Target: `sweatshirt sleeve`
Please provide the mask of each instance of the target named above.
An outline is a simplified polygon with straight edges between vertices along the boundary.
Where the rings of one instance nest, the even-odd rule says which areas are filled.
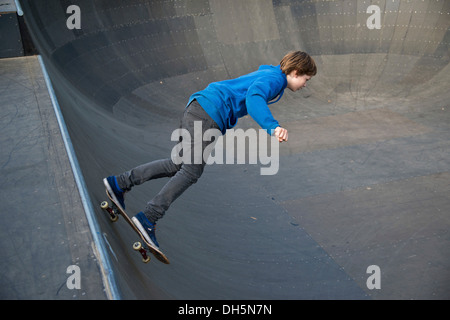
[[[279,126],[278,120],[275,120],[268,106],[268,102],[279,94],[281,89],[280,85],[276,83],[272,84],[265,79],[261,79],[256,81],[249,87],[246,98],[246,105],[248,114],[265,130],[266,130],[269,135],[273,135],[273,130]]]

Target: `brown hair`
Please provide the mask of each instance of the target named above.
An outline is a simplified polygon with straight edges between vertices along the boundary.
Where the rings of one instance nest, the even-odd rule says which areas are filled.
[[[302,75],[315,76],[317,72],[317,68],[314,59],[306,53],[301,51],[294,51],[296,52],[291,52],[284,56],[280,63],[280,66],[284,74],[289,75],[292,71],[296,70],[298,75]]]

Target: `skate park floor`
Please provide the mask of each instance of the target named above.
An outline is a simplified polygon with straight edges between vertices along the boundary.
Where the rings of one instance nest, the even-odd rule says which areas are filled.
[[[2,104],[1,111],[1,171],[2,183],[1,192],[2,214],[0,250],[2,257],[1,264],[0,299],[40,300],[103,299],[107,298],[96,256],[96,251],[63,141],[40,65],[36,56],[4,59],[0,59],[0,83]],[[76,265],[82,272],[79,289],[69,288],[67,281],[73,272],[67,272],[68,267]]]

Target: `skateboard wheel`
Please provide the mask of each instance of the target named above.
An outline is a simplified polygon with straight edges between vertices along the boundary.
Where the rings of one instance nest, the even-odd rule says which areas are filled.
[[[108,212],[109,213],[109,217],[112,222],[116,222],[118,219],[118,215],[113,208],[112,209],[107,201],[102,201],[100,205],[102,209]]]
[[[107,209],[109,206],[108,202],[107,201],[103,201],[101,204],[101,208],[103,209]]]
[[[144,263],[148,263],[151,259],[147,254],[146,250],[145,250],[140,242],[135,242],[133,245],[133,249],[137,251],[141,254],[142,258],[142,260]]]

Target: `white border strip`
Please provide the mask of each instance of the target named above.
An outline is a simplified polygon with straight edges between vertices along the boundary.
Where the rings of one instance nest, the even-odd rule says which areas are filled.
[[[94,214],[94,211],[92,205],[78,161],[76,157],[72,143],[58,102],[44,63],[42,58],[39,54],[38,57],[52,103],[57,119],[65,146],[81,198],[81,199],[86,215],[91,231],[97,252],[100,265],[102,272],[103,280],[108,297],[113,300],[120,300],[120,295],[115,280],[109,257],[107,253],[106,247],[102,238],[99,226]]]

